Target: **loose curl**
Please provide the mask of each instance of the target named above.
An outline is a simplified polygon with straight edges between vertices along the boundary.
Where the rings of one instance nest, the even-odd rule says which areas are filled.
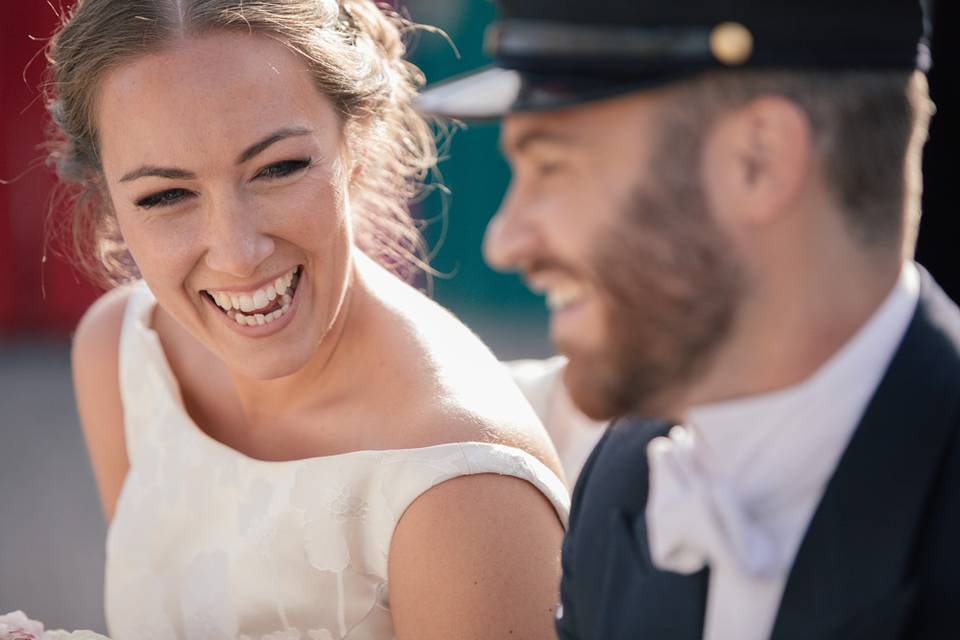
[[[410,280],[426,262],[425,245],[409,210],[409,201],[421,192],[438,159],[436,143],[429,123],[412,108],[412,100],[425,81],[421,70],[404,59],[406,48],[404,38],[413,26],[388,7],[367,0],[78,0],[48,44],[47,55],[50,76],[45,97],[52,124],[49,136],[49,162],[55,166],[71,208],[70,244],[79,267],[100,284],[110,287],[140,275],[123,241],[104,186],[94,111],[99,82],[104,73],[143,55],[159,51],[174,41],[216,30],[240,30],[265,34],[289,48],[306,62],[320,91],[334,103],[349,150],[360,166],[350,183],[355,242],[358,248],[404,279]]]

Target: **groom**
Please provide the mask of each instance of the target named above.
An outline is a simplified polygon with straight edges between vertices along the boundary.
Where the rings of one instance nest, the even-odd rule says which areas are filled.
[[[569,360],[565,381],[578,407],[594,418],[628,415],[606,433],[581,474],[563,554],[562,606],[556,626],[561,639],[860,639],[960,637],[960,312],[925,271],[911,260],[919,217],[920,155],[929,116],[920,8],[913,0],[807,0],[698,2],[498,0],[500,15],[487,40],[495,67],[426,92],[422,109],[467,119],[503,117],[502,146],[515,172],[509,193],[487,232],[485,254],[497,268],[519,271],[551,308],[551,338]]]

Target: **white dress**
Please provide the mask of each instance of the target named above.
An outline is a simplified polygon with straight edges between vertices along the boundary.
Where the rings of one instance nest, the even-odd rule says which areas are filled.
[[[388,556],[393,531],[404,510],[422,493],[451,477],[494,472],[527,480],[550,500],[565,527],[569,506],[568,492],[556,475],[530,454],[512,447],[483,443],[453,443],[414,449],[357,452],[273,463],[250,458],[204,434],[189,418],[157,335],[149,326],[156,300],[142,282],[129,297],[120,343],[120,385],[130,468],[108,533],[105,599],[109,633],[114,640],[254,638],[277,640],[385,640],[394,637],[387,576]]]

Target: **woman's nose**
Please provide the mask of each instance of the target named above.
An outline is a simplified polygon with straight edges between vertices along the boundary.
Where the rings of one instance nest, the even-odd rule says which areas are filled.
[[[212,204],[207,227],[207,250],[205,258],[206,265],[216,271],[240,278],[250,277],[256,273],[259,266],[273,253],[275,246],[273,239],[262,227],[262,218],[253,207],[238,198],[220,201]]]

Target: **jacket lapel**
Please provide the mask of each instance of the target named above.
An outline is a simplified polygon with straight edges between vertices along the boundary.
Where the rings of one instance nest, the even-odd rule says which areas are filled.
[[[954,373],[956,344],[938,325],[945,319],[956,325],[955,310],[929,276],[924,273],[919,306],[904,338],[831,479],[798,552],[784,592],[771,640],[794,640],[814,638],[894,637],[910,606],[912,587],[905,582],[919,524],[930,488],[946,448],[958,402]],[[886,619],[882,636],[871,635],[869,621],[877,616],[881,608]]]
[[[600,616],[608,626],[595,637],[608,639],[619,638],[668,638],[672,640],[698,640],[702,639],[708,583],[708,568],[689,575],[660,571],[653,566],[649,555],[644,517],[631,514],[621,514],[617,533],[612,539],[604,602],[619,602],[619,610]],[[632,569],[622,561],[626,558],[635,565]],[[626,610],[629,615],[623,615],[623,603],[628,603]],[[611,565],[615,562],[620,562],[616,568]]]
[[[690,576],[660,571],[653,566],[649,552],[645,515],[645,506],[649,480],[645,447],[653,437],[665,435],[670,424],[637,424],[623,423],[610,428],[625,430],[615,434],[608,446],[618,447],[617,458],[629,464],[629,483],[640,499],[613,512],[611,516],[602,590],[599,601],[603,609],[597,617],[598,627],[590,637],[609,639],[622,638],[669,638],[673,640],[700,640],[702,636],[708,576],[706,569]]]

